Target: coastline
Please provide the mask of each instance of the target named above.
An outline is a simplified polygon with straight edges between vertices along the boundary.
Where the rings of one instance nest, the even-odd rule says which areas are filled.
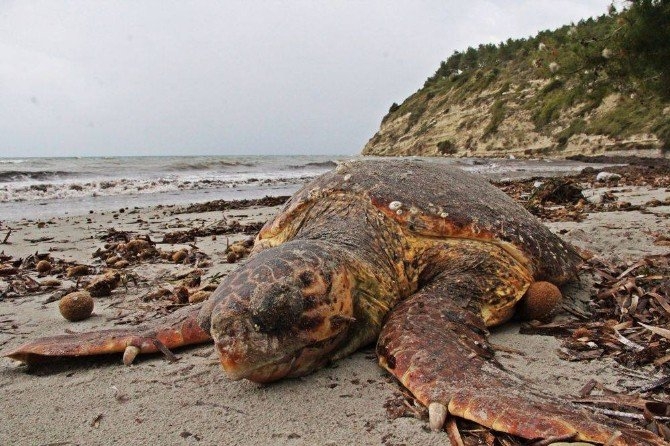
[[[0,444],[110,444],[114,443],[219,444],[386,444],[450,444],[446,436],[429,432],[426,421],[410,417],[391,418],[387,409],[403,399],[398,385],[377,366],[373,349],[367,348],[312,375],[267,386],[228,381],[221,372],[213,348],[208,345],[175,351],[180,360],[171,364],[160,355],[146,356],[130,367],[120,366],[120,356],[65,362],[49,368],[27,368],[7,359],[0,359],[0,393],[3,401],[0,416]],[[59,315],[56,301],[44,303],[77,281],[65,278],[57,289],[43,289],[25,294],[8,292],[0,301],[0,350],[11,348],[39,336],[126,326],[163,313],[174,303],[170,299],[144,300],[151,291],[162,286],[172,291],[186,274],[197,267],[203,271],[199,287],[205,287],[237,266],[227,262],[226,245],[247,239],[249,234],[237,233],[200,236],[183,244],[161,243],[166,234],[213,226],[223,221],[251,226],[263,223],[278,211],[279,206],[255,206],[224,210],[205,207],[196,212],[179,213],[179,206],[161,205],[85,214],[16,221],[0,224],[0,243],[12,227],[6,244],[0,245],[0,252],[14,260],[42,252],[67,264],[87,264],[98,274],[106,267],[92,256],[108,242],[109,229],[148,237],[162,250],[173,252],[183,248],[193,253],[192,262],[182,264],[159,258],[137,261],[122,270],[129,279],[108,297],[97,298],[93,318],[70,324]],[[596,172],[585,173],[584,191],[588,204],[609,193],[615,198],[611,203],[627,203],[631,206],[582,208],[583,220],[566,218],[546,222],[549,227],[580,248],[610,261],[632,262],[649,255],[668,255],[670,246],[659,242],[659,234],[668,232],[670,187],[666,179],[659,180],[649,171],[647,182],[596,183]],[[594,376],[604,386],[617,390],[658,379],[661,375],[649,367],[632,372],[608,358],[576,362],[564,361],[556,355],[561,342],[550,336],[520,335],[518,323],[493,330],[491,341],[507,350],[497,354],[503,364],[554,395],[575,395]],[[566,295],[574,301],[588,301],[593,281],[585,272],[580,283],[567,288]],[[27,275],[37,281],[44,280],[32,271]],[[557,204],[546,204],[547,209],[556,211]]]

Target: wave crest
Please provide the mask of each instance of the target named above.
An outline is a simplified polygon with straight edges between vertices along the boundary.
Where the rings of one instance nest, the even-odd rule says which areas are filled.
[[[77,175],[81,175],[81,173],[77,173],[65,171],[32,171],[11,170],[0,172],[0,182],[38,181],[52,180],[61,179]]]

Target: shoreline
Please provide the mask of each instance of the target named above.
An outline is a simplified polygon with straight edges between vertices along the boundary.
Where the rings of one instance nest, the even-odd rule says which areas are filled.
[[[261,167],[244,164],[236,165],[241,171],[229,174],[224,171],[203,171],[198,174],[174,177],[175,171],[165,170],[159,176],[142,171],[143,176],[131,176],[102,177],[95,179],[87,177],[57,181],[48,180],[49,175],[70,173],[57,170],[31,173],[41,175],[39,181],[23,182],[3,182],[0,177],[0,221],[18,221],[28,213],[40,218],[84,214],[90,211],[111,211],[129,205],[140,208],[168,203],[175,204],[210,201],[213,197],[226,199],[257,198],[267,195],[290,195],[305,183],[335,164],[333,160],[326,162],[313,162],[301,165],[287,164],[265,173],[256,171]],[[526,177],[572,175],[589,165],[586,161],[539,159],[424,158],[426,162],[439,162],[457,165],[465,170],[480,174],[492,180],[518,180]],[[295,176],[286,176],[288,169]],[[603,162],[599,166],[606,166],[612,163]],[[3,172],[14,175],[19,172]],[[100,166],[91,167],[100,170]]]
[[[448,445],[447,436],[428,432],[426,421],[410,417],[391,418],[391,406],[404,398],[398,385],[377,366],[373,349],[367,348],[310,376],[262,386],[243,381],[228,381],[221,372],[212,346],[206,345],[175,351],[180,360],[170,364],[160,354],[142,357],[131,367],[120,366],[120,354],[109,358],[68,361],[49,367],[27,368],[7,359],[0,359],[0,393],[4,403],[0,415],[0,444],[108,444],[112,443],[221,444],[257,445],[262,444],[409,444]],[[173,292],[195,268],[201,270],[200,283],[192,289],[205,289],[237,266],[227,261],[226,246],[250,238],[238,228],[262,224],[279,210],[278,203],[257,203],[225,210],[225,204],[211,202],[182,214],[180,206],[154,206],[67,216],[11,222],[12,232],[0,251],[5,258],[26,260],[31,255],[48,253],[55,266],[53,278],[62,281],[58,288],[21,291],[31,280],[45,281],[31,268],[12,278],[19,283],[0,278],[0,350],[7,350],[35,337],[132,325],[160,315],[174,307]],[[595,170],[577,175],[578,183],[589,197],[584,204],[543,202],[539,207],[549,228],[583,250],[613,262],[633,262],[650,255],[669,255],[670,247],[658,235],[668,231],[670,186],[667,172],[641,166],[606,169],[623,175],[617,184],[595,182]],[[663,374],[649,366],[632,371],[605,356],[591,361],[566,361],[559,358],[560,340],[550,336],[519,334],[519,325],[515,323],[493,330],[492,342],[507,349],[497,354],[505,366],[555,395],[576,395],[593,377],[606,387],[620,391],[661,378]],[[67,278],[65,272],[72,264],[88,264],[91,273],[84,280],[103,272],[108,266],[93,254],[109,247],[118,235],[148,237],[160,251],[173,253],[185,249],[189,254],[182,264],[160,256],[133,260],[120,270],[126,279],[110,296],[96,298],[94,316],[79,323],[66,322],[60,315],[54,298],[76,284],[77,278]],[[566,296],[577,302],[588,301],[595,280],[585,271],[581,282],[566,289]],[[164,243],[166,236],[195,228],[212,230],[182,243]],[[536,187],[531,180],[512,182],[520,200],[528,199]],[[155,299],[146,297],[161,287],[169,293]],[[5,238],[7,225],[1,224],[0,242]],[[233,229],[228,235],[221,227],[223,222]],[[596,204],[598,197],[614,196]]]

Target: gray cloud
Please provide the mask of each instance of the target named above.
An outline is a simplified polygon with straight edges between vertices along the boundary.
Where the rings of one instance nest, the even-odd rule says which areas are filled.
[[[417,89],[454,50],[519,37],[605,12],[609,0],[482,1],[429,1],[399,2],[381,1],[214,1],[68,2],[55,0],[40,2],[21,1],[0,3],[0,156],[90,155],[356,153],[374,132],[392,101],[399,102]]]

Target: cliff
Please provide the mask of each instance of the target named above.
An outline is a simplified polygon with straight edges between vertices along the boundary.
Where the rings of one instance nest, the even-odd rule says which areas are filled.
[[[417,92],[398,105],[394,103],[382,121],[379,131],[371,138],[362,151],[366,155],[388,155],[518,157],[588,155],[623,149],[667,152],[670,139],[670,97],[664,66],[654,71],[653,67],[640,68],[645,62],[644,55],[630,51],[630,36],[627,29],[630,11],[612,12],[607,15],[539,34],[528,39],[510,40],[498,45],[483,45],[453,54]]]

